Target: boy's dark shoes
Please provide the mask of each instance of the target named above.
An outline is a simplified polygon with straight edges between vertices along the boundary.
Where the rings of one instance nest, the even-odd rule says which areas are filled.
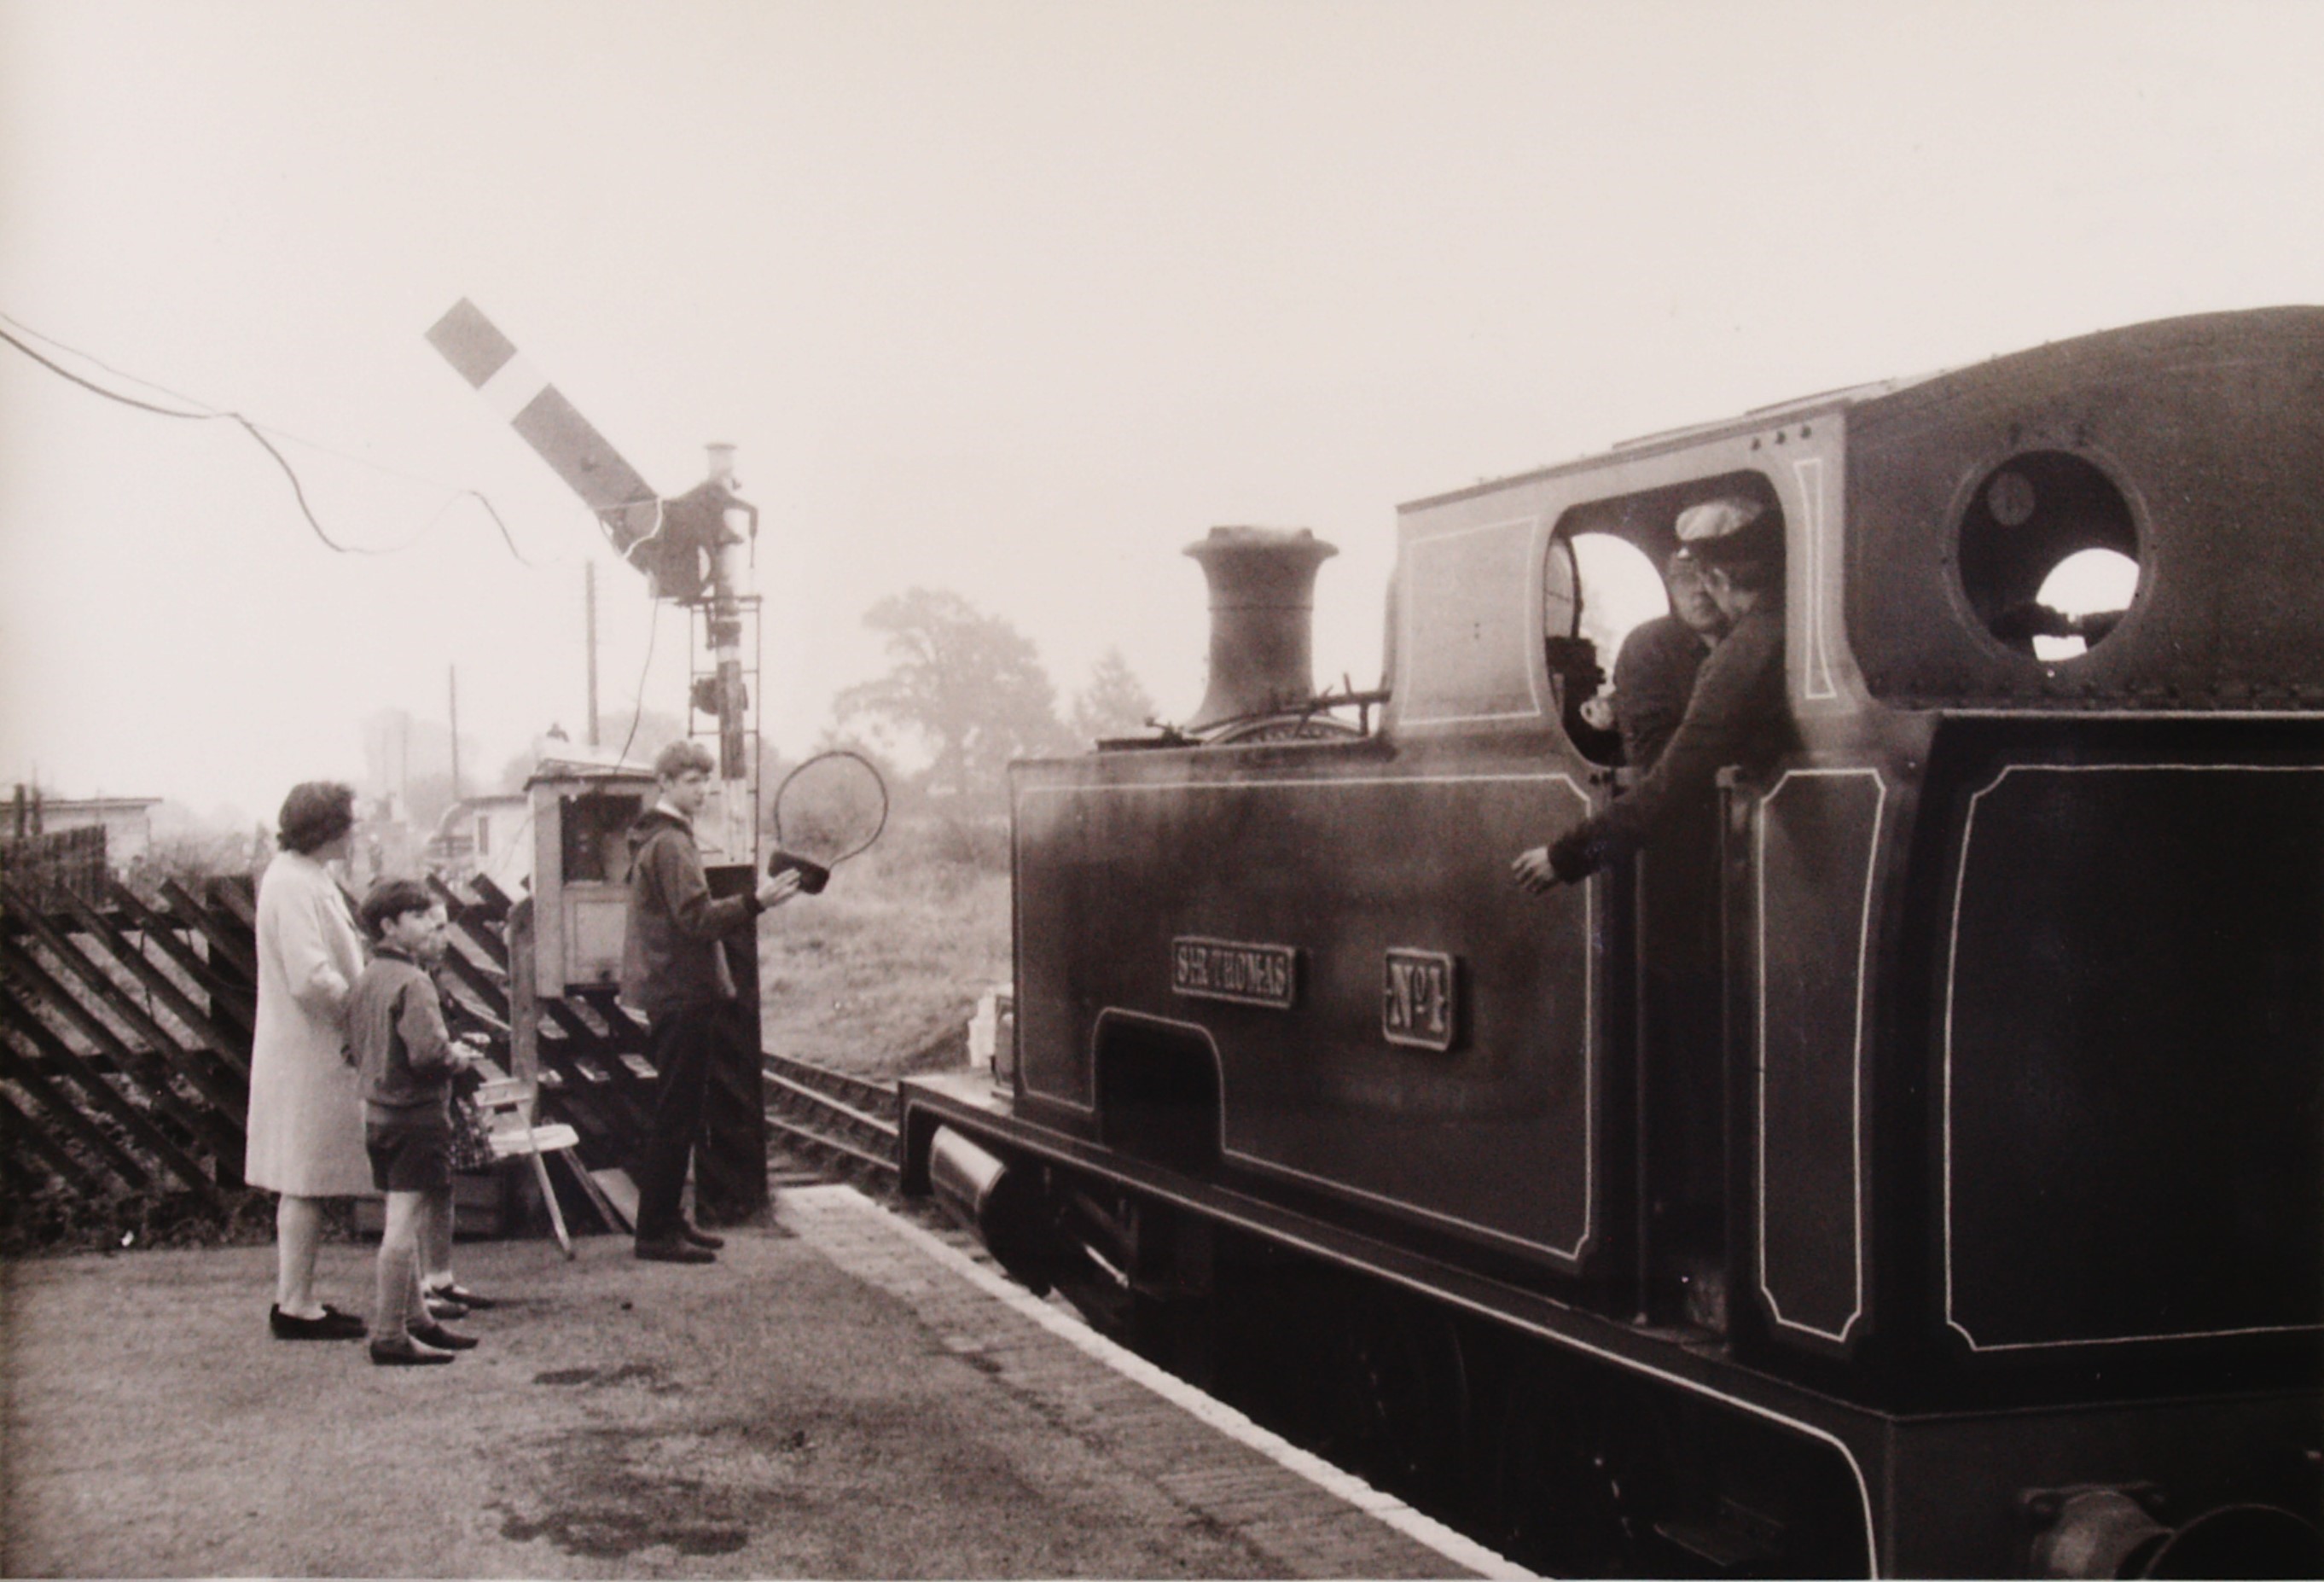
[[[458,1319],[467,1316],[470,1309],[460,1301],[433,1293],[426,1293],[424,1299],[426,1307],[431,1319],[439,1320]]]
[[[370,1359],[374,1365],[385,1366],[425,1365],[447,1364],[454,1360],[451,1351],[431,1349],[407,1339],[401,1342],[374,1339],[369,1346]]]
[[[677,1236],[663,1239],[637,1241],[634,1247],[634,1256],[640,1260],[677,1263],[705,1264],[715,1262],[715,1254],[708,1249],[694,1245]]]
[[[444,1328],[440,1324],[431,1323],[425,1325],[408,1325],[407,1328],[411,1337],[426,1346],[439,1348],[447,1352],[468,1349],[479,1345],[476,1337]]]
[[[314,1318],[303,1318],[284,1313],[278,1306],[270,1306],[269,1327],[273,1338],[287,1340],[342,1340],[361,1338],[366,1332],[367,1326],[360,1317],[343,1312],[325,1303],[321,1316]]]
[[[431,1300],[441,1300],[457,1304],[468,1309],[478,1311],[488,1310],[497,1306],[497,1301],[473,1291],[455,1282],[444,1285],[428,1287],[423,1294]],[[443,1315],[448,1317],[459,1315]]]
[[[694,1246],[714,1250],[721,1248],[725,1244],[724,1238],[703,1230],[693,1225],[681,1223],[678,1231],[679,1238]]]

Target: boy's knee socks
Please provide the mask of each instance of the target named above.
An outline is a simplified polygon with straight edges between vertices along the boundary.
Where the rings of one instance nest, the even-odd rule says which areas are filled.
[[[396,1340],[407,1337],[418,1286],[416,1254],[411,1246],[392,1246],[383,1241],[379,1254],[374,1309],[373,1339]],[[425,1309],[420,1307],[417,1318],[425,1321]]]

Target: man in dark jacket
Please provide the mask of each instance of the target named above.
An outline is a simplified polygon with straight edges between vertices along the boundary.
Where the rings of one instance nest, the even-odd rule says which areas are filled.
[[[1671,811],[1710,791],[1721,766],[1761,758],[1780,750],[1791,732],[1784,677],[1782,524],[1779,513],[1752,500],[1724,497],[1681,512],[1675,526],[1681,543],[1703,569],[1705,588],[1729,625],[1699,670],[1683,717],[1660,757],[1637,787],[1545,847],[1531,848],[1514,860],[1511,872],[1520,888],[1538,894],[1561,883],[1574,884],[1643,847]]]
[[[681,1194],[692,1155],[701,1135],[710,1070],[721,1049],[731,1048],[740,1033],[734,981],[724,955],[727,936],[752,937],[758,914],[789,899],[800,884],[795,871],[761,881],[754,894],[712,898],[691,824],[707,799],[715,761],[701,744],[683,740],[664,749],[656,761],[659,800],[632,829],[631,908],[624,949],[623,991],[650,1020],[652,1063],[659,1072],[652,1125],[637,1172],[636,1257],[654,1261],[692,1263],[712,1263],[722,1239],[692,1226],[681,1213]]]
[[[1690,550],[1683,547],[1670,557],[1665,574],[1672,612],[1639,624],[1623,641],[1613,669],[1613,708],[1623,744],[1625,763],[1636,775],[1644,776],[1657,762],[1683,717],[1702,662],[1725,630],[1726,619],[1705,587],[1702,568]]]

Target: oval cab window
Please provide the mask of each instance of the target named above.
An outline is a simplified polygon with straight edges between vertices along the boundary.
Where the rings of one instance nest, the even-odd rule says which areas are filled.
[[[1581,592],[1577,634],[1591,639],[1605,663],[1609,665],[1629,631],[1646,619],[1669,612],[1669,602],[1661,575],[1651,558],[1630,542],[1610,534],[1585,532],[1571,540]]]
[[[1958,567],[1964,596],[1970,608],[1995,639],[2048,664],[2070,661],[2104,640],[2131,605],[2139,581],[2138,537],[2129,503],[2104,471],[2083,458],[2060,451],[2034,451],[2014,457],[1982,478],[1964,510],[1960,526]]]
[[[1609,533],[1587,532],[1553,540],[1545,573],[1545,630],[1550,640],[1550,667],[1558,682],[1568,735],[1586,756],[1601,763],[1619,762],[1618,737],[1610,686],[1612,671],[1625,637],[1641,622],[1669,612],[1669,602],[1661,574],[1649,556],[1627,540]]]

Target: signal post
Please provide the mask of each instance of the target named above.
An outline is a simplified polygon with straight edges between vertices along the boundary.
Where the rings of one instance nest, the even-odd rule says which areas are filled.
[[[688,734],[716,735],[719,790],[696,826],[710,889],[721,897],[754,890],[760,862],[755,701],[760,598],[749,587],[758,512],[734,491],[733,445],[711,444],[706,481],[678,497],[661,498],[494,325],[464,299],[427,333],[430,342],[589,506],[622,560],[645,574],[650,597],[685,606],[689,616]],[[593,1176],[626,1170],[650,1124],[654,1071],[644,1057],[643,1024],[617,1003],[621,949],[627,925],[626,850],[617,835],[651,802],[650,776],[626,763],[570,763],[534,776],[535,847],[530,1025],[517,1031],[516,1048],[540,1050],[543,1104],[572,1115]],[[767,1206],[765,1125],[760,1059],[762,1044],[755,942],[724,943],[738,996],[733,1054],[713,1076],[707,1143],[696,1154],[696,1210],[708,1224],[731,1225],[760,1214]]]

